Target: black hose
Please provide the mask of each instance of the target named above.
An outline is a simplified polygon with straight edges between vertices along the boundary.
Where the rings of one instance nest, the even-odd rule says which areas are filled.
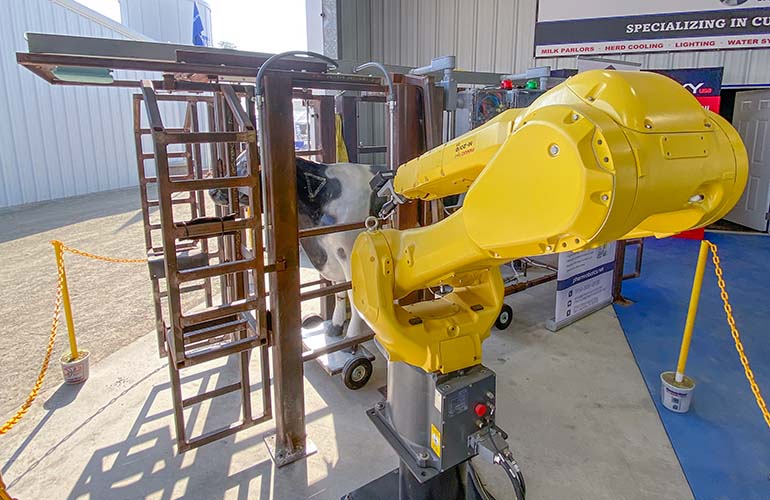
[[[510,467],[501,455],[500,457],[499,455],[500,461],[497,463],[502,467],[509,479],[515,492],[516,500],[525,500],[525,494],[519,481],[517,474]]]
[[[482,496],[482,500],[497,500],[489,491],[487,491],[480,478],[471,461],[468,462],[470,476],[474,486],[477,491]]]

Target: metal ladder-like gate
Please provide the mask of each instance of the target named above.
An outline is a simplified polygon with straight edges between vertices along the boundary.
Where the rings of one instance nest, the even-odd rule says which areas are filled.
[[[141,94],[134,98],[134,119],[146,243],[151,274],[160,352],[168,357],[178,451],[183,452],[229,435],[272,418],[268,357],[268,338],[262,222],[261,192],[255,119],[251,106],[244,106],[241,99],[253,99],[253,89],[225,84],[206,84],[207,95],[180,92],[157,93],[150,81],[142,81]],[[193,437],[188,436],[185,409],[236,391],[240,393],[240,421]],[[238,360],[238,381],[184,398],[182,369],[232,356]],[[184,127],[177,129],[165,128],[158,101],[184,102],[186,106]],[[253,415],[250,353],[254,348],[259,354],[262,403],[260,416]],[[213,216],[207,214],[207,192],[211,188],[229,192],[229,206],[216,206]],[[183,297],[197,290],[204,290],[205,299],[203,307],[189,308]],[[239,177],[236,167],[236,158],[245,147],[249,172]],[[154,152],[151,156],[143,151],[142,136],[151,135]],[[170,158],[185,158],[185,169],[178,173],[169,162]],[[208,130],[202,132],[199,104],[205,105]],[[210,150],[210,165],[206,172],[202,149],[206,144]],[[212,295],[212,280],[217,279],[221,289],[216,301]],[[144,106],[149,127],[141,127],[141,102]],[[155,176],[147,175],[147,160],[154,160]],[[247,206],[242,205],[239,189],[249,191]],[[157,199],[150,199],[150,184],[157,186]],[[153,237],[159,232],[160,245]],[[165,280],[165,292],[160,281]]]

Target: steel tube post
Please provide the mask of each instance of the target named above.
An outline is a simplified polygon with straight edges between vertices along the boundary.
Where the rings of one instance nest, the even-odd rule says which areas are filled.
[[[691,292],[690,300],[679,357],[675,379],[677,383],[684,381],[684,375],[695,321],[697,313],[705,268],[707,260],[709,247],[707,242],[704,240],[701,242],[697,264]]]
[[[74,360],[78,358],[78,351],[73,319],[64,263],[64,252],[63,243],[59,241],[53,241],[54,246],[58,271],[60,274],[62,293],[62,302],[68,331],[71,359]]]
[[[279,467],[305,456],[306,443],[301,326],[298,226],[296,198],[296,168],[294,150],[294,132],[292,102],[292,80],[290,75],[270,72],[264,76],[264,101],[261,151],[272,222],[269,232],[273,236],[268,239],[269,253],[280,265],[276,271],[270,275],[270,296],[274,345],[273,355],[276,433],[275,446],[273,457]]]

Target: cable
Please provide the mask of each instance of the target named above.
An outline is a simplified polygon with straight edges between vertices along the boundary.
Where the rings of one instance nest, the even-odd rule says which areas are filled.
[[[526,490],[526,486],[523,475],[518,465],[512,457],[507,457],[496,445],[492,432],[492,426],[488,426],[488,432],[489,438],[493,448],[496,453],[495,462],[503,468],[509,478],[516,493],[517,500],[525,500]]]
[[[518,475],[510,468],[505,460],[501,455],[500,460],[496,462],[502,467],[509,479],[514,489],[517,500],[525,500],[525,494],[522,487],[521,483],[519,482]]]
[[[474,486],[476,490],[481,496],[483,500],[496,500],[492,494],[487,491],[480,478],[471,461],[469,461],[468,464],[470,476]]]

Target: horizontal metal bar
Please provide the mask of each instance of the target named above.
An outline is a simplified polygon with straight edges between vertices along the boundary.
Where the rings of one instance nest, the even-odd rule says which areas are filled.
[[[173,192],[199,191],[205,191],[211,189],[225,189],[241,187],[255,187],[258,178],[250,176],[234,176],[232,177],[227,177],[173,181],[169,184]]]
[[[345,282],[326,286],[316,290],[307,291],[300,294],[300,301],[306,301],[322,297],[344,291],[348,290],[352,288],[351,282]]]
[[[191,102],[196,103],[200,102],[207,103],[213,103],[213,99],[211,96],[191,95],[169,94],[160,94],[155,96],[158,101],[185,102]],[[144,98],[141,94],[134,94],[133,98],[140,101]],[[149,129],[145,129],[149,134]],[[179,129],[180,131],[185,129]]]
[[[170,128],[170,127],[163,130],[166,132],[177,132],[182,133],[188,131],[184,128]],[[148,135],[152,133],[152,129],[148,128],[141,128],[137,131],[143,135]],[[157,98],[162,96],[156,95],[156,99]]]
[[[186,158],[189,156],[187,152],[168,152],[166,154],[168,158]],[[140,157],[144,160],[155,159],[155,153],[143,153]]]
[[[365,222],[356,222],[354,223],[350,223],[325,226],[300,230],[298,234],[299,238],[306,238],[328,234],[360,229],[365,229]]]
[[[305,157],[307,156],[320,155],[324,152],[323,151],[319,149],[315,149],[311,150],[296,150],[295,152],[295,156]]]
[[[552,273],[528,281],[507,286],[504,290],[504,295],[510,295],[538,285],[546,283],[555,280],[557,277],[557,273]]]
[[[184,174],[182,175],[172,175],[167,177],[173,182],[195,179],[191,174]],[[152,183],[158,183],[157,177],[145,177],[140,180],[140,185],[146,185]]]
[[[233,273],[246,271],[255,269],[257,262],[255,259],[250,259],[231,262],[225,262],[204,267],[200,267],[177,272],[178,279],[182,282],[186,282]]]
[[[373,339],[375,335],[374,333],[369,333],[371,334],[358,335],[351,337],[347,337],[340,341],[325,345],[324,347],[314,350],[312,349],[304,351],[302,357],[304,362],[306,362],[327,354],[349,348],[367,341]]]
[[[271,54],[257,55],[241,52],[237,54],[221,51],[215,54],[210,52],[206,52],[195,50],[176,50],[176,57],[177,61],[185,63],[204,64],[217,64],[232,67],[243,67],[251,69],[255,75],[257,70],[266,60]],[[274,67],[278,69],[316,71],[324,71],[328,68],[326,63],[310,59],[301,59],[297,57],[274,61]]]
[[[186,354],[182,366],[187,367],[191,366],[223,357],[260,346],[267,340],[254,336],[250,336],[226,344],[202,351],[201,353]]]
[[[222,317],[248,311],[257,309],[260,302],[257,298],[249,298],[234,301],[230,303],[212,307],[199,312],[181,316],[181,325],[185,327]]]
[[[387,146],[369,146],[359,145],[358,150],[358,154],[366,154],[383,153],[387,152]]]
[[[184,338],[185,342],[196,342],[232,332],[245,327],[248,322],[244,319],[238,319],[236,320],[204,327],[197,330],[192,330],[184,332]]]
[[[243,219],[227,220],[219,222],[209,222],[190,225],[177,225],[174,232],[176,239],[202,238],[205,237],[214,237],[233,232],[255,227],[258,222],[253,218],[241,218]]]
[[[234,434],[240,431],[267,421],[271,419],[271,415],[266,414],[258,418],[239,423],[232,424],[225,428],[219,430],[215,430],[197,437],[185,440],[185,443],[178,445],[178,452],[182,453],[218,440],[230,435]]]
[[[186,197],[184,198],[175,198],[171,200],[172,205],[178,205],[188,203],[193,203],[195,200],[191,197]],[[160,204],[159,200],[147,200],[147,207],[156,207]]]
[[[158,143],[166,145],[171,144],[186,144],[209,143],[239,143],[254,142],[256,135],[255,131],[223,132],[195,132],[169,133],[165,131],[155,131],[153,135],[155,136]]]
[[[318,286],[325,285],[328,281],[322,278],[318,280],[309,282],[302,283],[300,284],[301,288],[305,288],[313,286]]]
[[[370,102],[385,103],[386,101],[386,96],[382,95],[361,95],[356,99],[360,102]]]
[[[207,392],[193,396],[182,401],[182,407],[185,408],[222,395],[233,392],[241,388],[241,383],[237,382],[223,387],[217,388]]]

